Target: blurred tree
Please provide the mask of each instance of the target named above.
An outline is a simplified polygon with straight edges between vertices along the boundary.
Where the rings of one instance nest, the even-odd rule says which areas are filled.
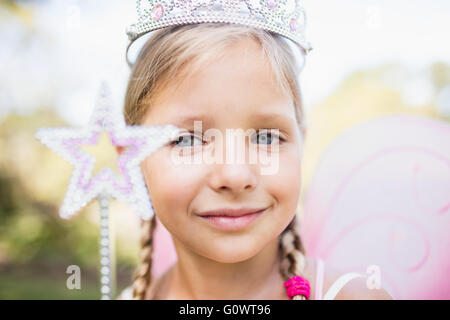
[[[67,181],[70,170],[70,165],[64,174],[54,174],[60,165],[57,156],[49,155],[51,151],[47,150],[33,137],[36,129],[45,124],[58,126],[64,123],[50,111],[40,111],[29,117],[23,117],[10,114],[0,125],[0,148],[5,151],[0,153],[0,218],[2,222],[0,226],[0,241],[3,251],[1,256],[11,262],[18,263],[28,263],[35,260],[45,261],[78,263],[86,265],[95,266],[91,261],[96,261],[97,253],[96,249],[97,229],[95,225],[86,219],[75,219],[71,222],[61,221],[57,215],[58,210],[57,201],[62,198],[64,191],[62,187]],[[46,188],[44,193],[40,194],[43,190],[39,180],[57,182]],[[53,170],[42,172],[45,168],[53,168]],[[78,249],[83,246],[83,250]]]
[[[445,63],[441,62],[436,62],[430,67],[431,75],[431,79],[433,83],[437,90],[439,90],[446,86],[450,84],[450,66]]]
[[[57,290],[49,293],[47,298],[64,296],[68,298],[81,297],[75,293],[69,293],[65,286],[65,270],[68,265],[77,264],[83,271],[83,281],[90,290],[85,297],[98,298],[99,291],[96,286],[99,280],[98,269],[99,263],[99,227],[98,206],[96,202],[91,203],[70,220],[63,220],[57,215],[72,172],[72,166],[38,141],[34,135],[40,127],[63,127],[68,126],[53,110],[41,109],[30,115],[18,115],[11,113],[0,122],[0,283],[5,284],[0,287],[0,297],[17,298],[29,297],[42,298],[47,296],[34,295],[39,291],[36,283],[47,283],[48,287]],[[128,209],[115,202],[111,202],[112,221],[118,220],[117,225],[122,226],[117,230],[112,230],[113,234],[119,234],[115,253],[117,264],[118,287],[122,288],[130,283],[133,270],[138,258],[139,225],[137,217],[131,213],[122,214]],[[20,290],[7,287],[7,283],[16,285]],[[107,154],[100,154],[98,160],[103,161]],[[28,296],[27,287],[31,290]]]

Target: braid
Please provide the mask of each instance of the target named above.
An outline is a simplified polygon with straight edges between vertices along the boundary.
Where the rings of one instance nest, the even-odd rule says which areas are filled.
[[[145,299],[147,289],[151,281],[152,251],[153,253],[153,233],[156,226],[156,215],[154,214],[150,220],[145,220],[141,222],[141,242],[140,263],[137,268],[135,272],[132,286],[133,288],[133,299],[141,300]]]
[[[280,272],[284,279],[287,280],[296,275],[303,276],[305,268],[306,261],[305,254],[305,250],[301,241],[298,233],[296,229],[297,217],[296,214],[293,219],[282,233],[280,238],[279,247],[281,255]],[[293,300],[304,300],[307,298],[302,295],[293,296]]]

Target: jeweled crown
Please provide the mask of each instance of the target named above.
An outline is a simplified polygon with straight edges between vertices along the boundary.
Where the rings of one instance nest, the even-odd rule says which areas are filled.
[[[174,25],[216,22],[241,24],[267,30],[285,37],[295,42],[307,53],[313,48],[305,38],[306,17],[304,8],[301,0],[136,0],[138,22],[129,26],[126,32],[130,41],[127,50],[127,62],[131,65],[128,59],[128,49],[134,41],[143,35],[154,30]]]

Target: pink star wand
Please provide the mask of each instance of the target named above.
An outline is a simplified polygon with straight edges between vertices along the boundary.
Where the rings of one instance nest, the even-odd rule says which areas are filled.
[[[100,221],[101,229],[100,245],[101,265],[101,287],[102,299],[111,299],[111,277],[109,211],[110,197],[114,198],[130,206],[141,218],[146,220],[152,217],[154,213],[150,197],[143,178],[139,163],[156,150],[172,140],[179,131],[177,127],[172,125],[154,126],[126,126],[122,115],[113,111],[110,91],[106,82],[102,82],[99,98],[88,125],[82,128],[42,128],[37,131],[36,136],[40,141],[70,163],[74,167],[67,191],[59,213],[62,218],[69,219],[95,198],[99,201],[101,217]],[[95,158],[87,152],[80,149],[81,146],[96,145],[103,131],[107,132],[113,145],[125,147],[118,159],[117,164],[121,174],[119,178],[110,168],[103,168],[92,178],[92,173],[94,166]]]

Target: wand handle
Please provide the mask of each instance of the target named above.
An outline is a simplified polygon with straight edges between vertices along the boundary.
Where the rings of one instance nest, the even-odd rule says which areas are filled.
[[[101,280],[101,300],[110,300],[112,292],[112,273],[110,237],[109,209],[109,196],[102,194],[98,198],[100,205],[100,248]]]

